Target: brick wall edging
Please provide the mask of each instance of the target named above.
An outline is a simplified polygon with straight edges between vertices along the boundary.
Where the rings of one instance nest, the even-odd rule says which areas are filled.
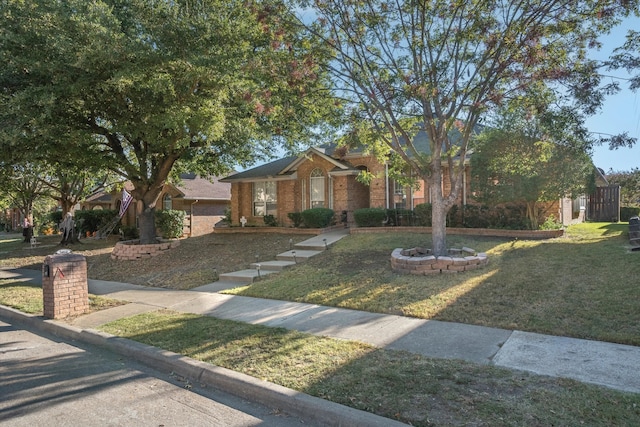
[[[415,248],[409,249],[397,248],[392,251],[391,258],[391,263],[392,271],[403,274],[421,275],[425,275],[449,273],[454,273],[482,268],[488,264],[488,258],[486,253],[477,253],[473,250],[469,248],[455,249],[449,249],[449,256],[437,256],[431,255],[431,250],[420,248]]]
[[[136,260],[150,258],[158,255],[178,246],[180,243],[179,239],[171,240],[158,239],[158,243],[154,244],[140,244],[138,240],[121,241],[117,242],[112,251],[111,258],[117,260]]]

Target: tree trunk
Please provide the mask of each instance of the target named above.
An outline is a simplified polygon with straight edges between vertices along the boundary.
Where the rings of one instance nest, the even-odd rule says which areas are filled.
[[[530,226],[532,230],[537,230],[539,225],[539,222],[537,205],[536,201],[530,201],[526,203],[527,209],[527,217],[529,220]]]
[[[448,251],[446,239],[446,217],[448,209],[442,195],[441,184],[437,178],[430,183],[430,192],[432,196],[432,253],[436,256],[443,256],[448,254]]]
[[[140,243],[143,244],[152,244],[157,243],[156,237],[155,220],[155,204],[153,207],[145,206],[139,216],[139,221]]]

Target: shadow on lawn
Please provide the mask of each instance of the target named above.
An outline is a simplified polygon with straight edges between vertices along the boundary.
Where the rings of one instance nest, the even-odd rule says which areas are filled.
[[[633,278],[640,277],[640,259],[630,252],[624,234],[620,234],[620,226],[606,227],[609,238],[597,241],[575,242],[569,239],[561,239],[530,246],[515,245],[500,256],[491,256],[487,270],[493,273],[450,303],[437,314],[434,319],[468,323],[510,329],[636,345],[640,345],[640,289]],[[460,282],[465,280],[464,275],[459,275]]]

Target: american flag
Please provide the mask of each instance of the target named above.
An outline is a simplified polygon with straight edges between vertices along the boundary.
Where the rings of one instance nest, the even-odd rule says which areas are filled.
[[[119,217],[122,217],[125,213],[131,202],[132,202],[133,198],[130,193],[128,193],[124,188],[122,191],[122,200],[119,213]]]

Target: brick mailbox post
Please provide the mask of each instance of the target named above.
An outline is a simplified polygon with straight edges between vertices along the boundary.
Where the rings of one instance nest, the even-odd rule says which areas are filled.
[[[87,271],[87,264],[84,256],[71,253],[48,255],[44,261],[42,271],[42,280],[44,311],[44,317],[58,319],[83,314],[89,310]]]

